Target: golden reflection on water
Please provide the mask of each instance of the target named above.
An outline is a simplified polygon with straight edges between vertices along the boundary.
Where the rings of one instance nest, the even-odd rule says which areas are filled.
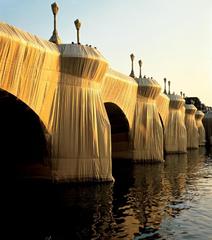
[[[154,231],[160,228],[161,223],[164,218],[173,218],[180,214],[181,211],[185,209],[189,209],[189,204],[186,202],[190,200],[186,195],[188,190],[187,187],[187,181],[204,166],[205,154],[205,148],[201,148],[196,150],[189,150],[187,154],[183,154],[167,155],[164,164],[146,165],[133,165],[133,174],[134,179],[133,186],[129,188],[129,191],[127,195],[127,203],[125,212],[126,216],[124,220],[123,226],[125,230],[126,236],[130,239],[147,229],[151,229]]]
[[[145,239],[150,235],[154,239],[173,239],[169,236],[164,238],[163,227],[165,221],[165,230],[167,226],[166,221],[170,222],[177,217],[182,215],[182,211],[190,210],[190,203],[198,192],[198,185],[202,180],[200,177],[201,169],[205,169],[205,148],[201,148],[196,150],[190,150],[187,154],[173,155],[167,155],[164,163],[156,164],[128,164],[118,163],[113,172],[115,183],[104,184],[60,185],[53,185],[50,189],[38,184],[37,188],[29,185],[29,189],[18,189],[16,200],[20,205],[16,205],[16,212],[15,216],[22,216],[27,222],[16,221],[31,232],[32,228],[37,239],[44,239],[47,233],[54,239]],[[207,168],[203,177],[203,181],[207,181]],[[41,220],[33,225],[33,219],[39,219]],[[32,212],[23,211],[26,207]],[[37,235],[34,227],[36,225],[37,233],[42,235]],[[39,230],[44,228],[43,232]]]
[[[142,165],[134,166],[133,174],[135,179],[134,186],[130,189],[129,194],[129,202],[134,210],[136,218],[139,219],[139,223],[141,228],[145,226],[151,227],[155,228],[159,226],[161,218],[161,211],[164,207],[163,201],[159,201],[162,199],[163,179],[163,164],[156,164],[154,165]]]

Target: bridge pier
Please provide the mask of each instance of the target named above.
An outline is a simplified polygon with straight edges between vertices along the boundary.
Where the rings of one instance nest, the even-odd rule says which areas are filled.
[[[163,129],[161,121],[159,117],[158,111],[156,103],[156,99],[160,93],[161,88],[159,84],[153,79],[147,78],[141,78],[137,79],[138,84],[138,92],[137,99],[134,116],[134,120],[133,125],[131,131],[131,137],[133,149],[133,161],[138,162],[160,162],[164,160],[163,151]]]
[[[185,101],[181,96],[173,94],[169,94],[168,96],[170,100],[168,117],[165,126],[165,152],[168,153],[186,153],[187,151],[187,135],[186,128],[184,120],[185,111],[184,109],[184,105]]]
[[[206,141],[205,132],[204,126],[203,125],[202,120],[204,116],[204,113],[202,111],[198,110],[195,114],[195,118],[197,129],[198,127],[199,139],[199,146],[204,146]]]
[[[206,135],[206,143],[208,146],[212,146],[212,111],[208,111],[205,115],[203,119],[203,124],[205,129]]]
[[[55,180],[64,181],[112,181],[111,142],[110,124],[100,94],[100,82],[104,75],[107,69],[107,63],[99,53],[98,51],[90,47],[79,45],[60,45],[59,48],[61,55],[61,73],[57,88],[57,92],[55,108],[55,116],[52,131],[52,155],[51,157],[53,169],[53,176]]]
[[[195,116],[195,112],[196,114],[197,108],[192,104],[185,104],[185,123],[187,131],[187,148],[190,149],[197,149],[199,146],[199,136],[198,129],[196,125]]]

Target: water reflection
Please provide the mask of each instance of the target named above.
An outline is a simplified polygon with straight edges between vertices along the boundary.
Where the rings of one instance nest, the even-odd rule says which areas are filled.
[[[198,150],[193,150],[181,155],[167,155],[164,164],[142,165],[125,164],[118,162],[114,163],[113,168],[113,174],[116,180],[114,184],[78,184],[53,185],[50,183],[18,183],[14,190],[10,208],[10,223],[14,227],[18,227],[18,231],[15,234],[16,238],[25,239],[56,239],[60,240],[65,239],[138,239],[188,239],[194,232],[199,238],[197,239],[204,239],[206,233],[210,233],[209,221],[212,217],[212,210],[209,204],[204,201],[208,199],[206,193],[212,193],[212,168],[211,159],[205,155],[205,147]],[[196,222],[188,221],[187,216],[191,219],[200,213],[205,213],[204,218],[207,222],[201,225],[205,231],[196,233]],[[207,206],[207,210],[203,209]]]
[[[164,170],[164,189],[167,189],[167,191],[163,191],[166,193],[168,201],[167,200],[166,209],[166,213],[167,213],[166,217],[174,217],[180,213],[180,211],[188,207],[184,201],[184,194],[186,191],[186,181],[187,167],[188,163],[186,154],[182,154],[178,155],[168,155],[166,158]]]
[[[200,168],[204,166],[205,156],[205,154],[206,152],[204,147],[200,147],[202,148],[191,150],[189,151],[187,155],[188,157],[188,168],[187,173],[188,171],[188,176],[191,178]]]
[[[161,163],[156,165],[142,165],[134,166],[134,172],[133,170],[134,180],[134,186],[130,189],[129,196],[129,202],[134,210],[135,214],[138,219],[140,223],[140,228],[150,227],[153,228],[158,228],[161,220],[161,211],[164,207],[164,201],[162,192],[163,186],[163,166]]]

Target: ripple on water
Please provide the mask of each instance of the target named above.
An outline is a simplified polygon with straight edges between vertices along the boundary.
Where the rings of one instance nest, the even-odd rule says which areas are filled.
[[[30,239],[43,240],[47,237],[53,240],[76,239],[98,239],[102,240],[117,239],[158,239],[171,240],[192,239],[205,240],[212,236],[212,159],[204,155],[201,148],[201,154],[197,151],[188,152],[188,154],[167,156],[165,163],[152,165],[132,164],[119,164],[117,168],[113,168],[113,174],[116,180],[114,184],[91,184],[71,185],[67,184],[63,185],[27,184],[23,186],[18,186],[14,192],[10,189],[12,193],[11,215],[15,223],[14,227],[19,227],[20,232],[16,232],[16,239],[29,239],[30,232]]]

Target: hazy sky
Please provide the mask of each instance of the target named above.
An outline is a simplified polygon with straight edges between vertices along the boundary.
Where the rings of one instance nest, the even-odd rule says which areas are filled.
[[[58,0],[57,2],[60,8],[58,18],[58,30],[63,43],[70,43],[76,40],[76,34],[73,22],[78,18],[82,21],[81,34],[81,43],[96,46],[109,62],[111,67],[125,74],[129,75],[130,71],[130,54],[134,52],[135,58],[135,72],[138,76],[138,66],[137,62],[141,58],[143,62],[142,73],[150,77],[154,77],[163,87],[163,78],[165,77],[171,81],[171,90],[178,94],[181,91],[185,92],[186,96],[197,96],[207,105],[212,106],[212,0],[86,0],[82,1],[78,0]],[[50,4],[54,1],[44,0],[0,0],[0,20],[16,26],[24,30],[37,35],[45,39],[49,39],[52,33],[53,27],[53,17]]]

